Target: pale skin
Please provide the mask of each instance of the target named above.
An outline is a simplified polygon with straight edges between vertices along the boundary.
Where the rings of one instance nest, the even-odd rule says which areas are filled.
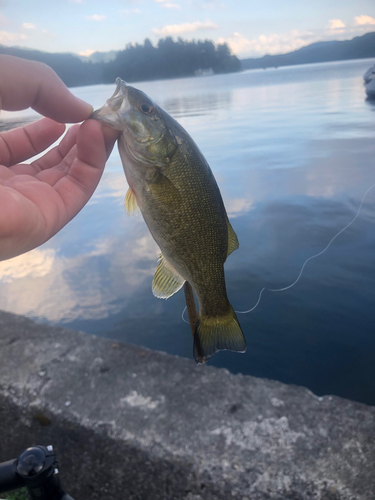
[[[14,257],[38,247],[60,231],[86,204],[96,189],[104,169],[105,163],[118,136],[118,132],[111,128],[103,126],[96,120],[87,120],[93,110],[92,106],[75,97],[52,70],[43,64],[0,54],[0,109],[11,111],[32,108],[45,117],[24,127],[7,132],[0,133],[0,261]],[[58,145],[30,164],[22,163],[42,152],[62,136],[65,130],[65,123],[77,123],[86,120],[83,124],[72,126]]]

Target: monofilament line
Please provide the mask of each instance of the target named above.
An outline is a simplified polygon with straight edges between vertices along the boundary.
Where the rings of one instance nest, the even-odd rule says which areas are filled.
[[[265,287],[261,289],[258,299],[255,305],[250,309],[246,311],[234,311],[238,314],[246,314],[252,312],[259,305],[262,295],[265,290],[272,292],[281,292],[289,289],[296,285],[300,279],[306,266],[308,262],[324,254],[335,240],[340,235],[348,229],[355,221],[358,217],[362,208],[362,206],[367,195],[375,186],[375,183],[369,188],[367,190],[363,196],[356,214],[352,220],[343,228],[336,234],[332,238],[324,249],[318,253],[308,258],[303,264],[299,274],[295,281],[289,285],[285,287],[277,289],[270,289]]]
[[[185,320],[184,316],[187,309],[187,307],[186,305],[182,313],[182,319],[185,323],[190,324],[190,322]]]

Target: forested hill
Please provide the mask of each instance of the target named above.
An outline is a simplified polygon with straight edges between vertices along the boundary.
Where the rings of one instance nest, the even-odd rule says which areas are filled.
[[[260,58],[254,58],[241,60],[242,69],[252,69],[293,65],[344,60],[375,57],[375,32],[364,34],[362,37],[356,37],[351,40],[341,41],[318,42],[289,53],[276,55],[266,55]]]
[[[169,37],[160,40],[156,48],[147,38],[143,45],[128,45],[125,50],[119,51],[115,59],[108,62],[84,62],[78,57],[69,53],[50,53],[13,47],[0,46],[0,54],[7,54],[45,63],[54,69],[68,87],[105,83],[113,83],[118,76],[129,82],[135,81],[160,79],[193,76],[195,71],[212,69],[214,73],[223,73],[241,71],[241,64],[238,58],[232,55],[227,45],[223,44],[215,46],[211,41],[194,41],[190,42],[179,39],[175,41]]]

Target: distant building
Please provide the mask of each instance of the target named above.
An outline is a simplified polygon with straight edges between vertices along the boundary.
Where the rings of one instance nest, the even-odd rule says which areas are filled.
[[[209,69],[199,69],[194,71],[194,75],[197,76],[210,76],[214,75],[214,72],[212,68],[207,68]]]

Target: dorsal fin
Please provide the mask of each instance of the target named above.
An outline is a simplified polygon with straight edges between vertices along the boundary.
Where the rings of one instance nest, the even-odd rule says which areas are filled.
[[[137,202],[134,191],[129,187],[129,188],[126,194],[125,201],[125,209],[129,216],[135,216],[139,214],[140,213],[140,209]]]
[[[239,248],[239,244],[237,236],[232,227],[230,223],[228,218],[227,217],[228,235],[228,250],[227,257],[234,251]]]
[[[153,294],[157,297],[166,299],[178,291],[184,284],[185,280],[164,257],[161,253],[159,259],[159,263],[157,268],[153,279],[152,288]]]

